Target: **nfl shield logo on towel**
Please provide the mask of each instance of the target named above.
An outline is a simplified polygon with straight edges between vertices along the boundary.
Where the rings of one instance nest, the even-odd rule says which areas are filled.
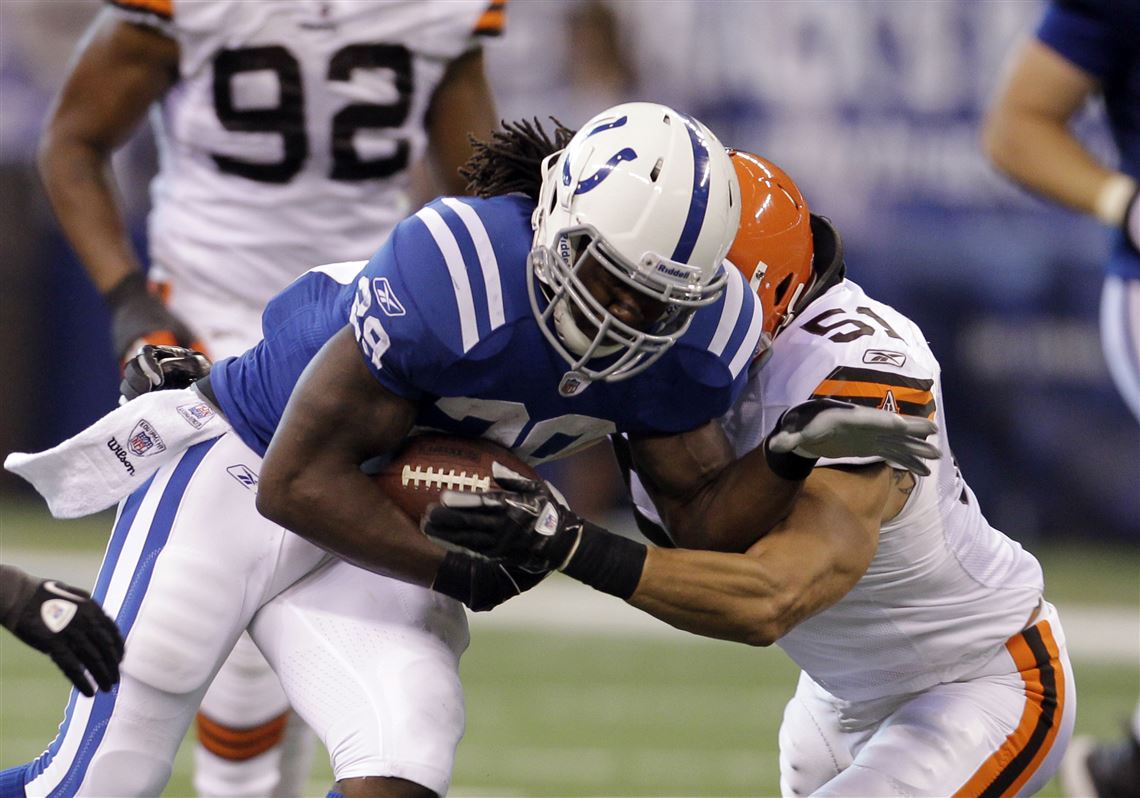
[[[135,426],[128,440],[128,447],[135,456],[147,456],[165,451],[166,447],[156,430],[147,420],[141,419]]]

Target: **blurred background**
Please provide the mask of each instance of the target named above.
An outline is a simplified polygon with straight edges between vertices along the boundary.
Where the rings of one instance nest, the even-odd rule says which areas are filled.
[[[1085,729],[1111,736],[1140,693],[1137,608],[1140,604],[1140,430],[1113,388],[1101,352],[1096,318],[1108,235],[1097,223],[1030,198],[992,170],[979,149],[979,120],[1008,53],[1040,16],[1038,0],[836,0],[751,2],[723,0],[517,0],[509,5],[506,34],[486,46],[490,78],[502,119],[553,116],[572,128],[613,102],[637,99],[670,103],[707,123],[725,143],[759,152],[784,167],[797,181],[815,212],[831,217],[846,239],[849,276],[920,324],[941,362],[953,453],[992,523],[1042,557],[1048,588],[1091,610],[1066,624],[1073,638],[1102,622],[1117,646],[1107,658],[1073,648],[1073,658],[1094,677]],[[41,125],[77,39],[101,4],[95,0],[0,1],[0,368],[0,451],[42,450],[79,430],[116,404],[117,386],[106,311],[53,221],[32,163]],[[498,724],[516,733],[538,721],[529,740],[553,738],[567,730],[551,717],[583,707],[571,680],[561,705],[494,704],[495,690],[523,689],[502,670],[514,645],[537,656],[533,676],[556,663],[597,697],[598,681],[631,669],[673,681],[662,689],[681,705],[648,698],[645,711],[674,707],[682,735],[697,694],[723,716],[735,703],[705,694],[701,674],[727,669],[718,682],[731,686],[739,673],[773,672],[779,698],[754,697],[768,725],[700,735],[716,772],[737,774],[707,794],[751,794],[774,787],[774,726],[794,676],[781,655],[750,650],[671,634],[636,643],[619,634],[574,668],[576,646],[550,631],[554,611],[534,624],[488,631],[503,661],[484,658],[477,633],[465,669],[472,721],[457,773],[457,789],[478,785],[495,745],[518,745],[486,736]],[[47,572],[77,551],[75,569],[95,568],[101,531],[50,532],[31,488],[0,473],[0,558]],[[678,775],[644,783],[628,774],[659,768],[635,749],[624,761],[593,760],[598,782],[524,780],[521,794],[603,794],[658,794],[665,789],[697,795]],[[550,474],[588,515],[625,525],[621,486],[607,452],[598,450],[556,467]],[[148,182],[154,167],[153,145],[141,134],[116,159],[119,182],[143,251]],[[1110,161],[1112,149],[1098,108],[1079,122],[1082,135]],[[610,681],[607,712],[636,713],[637,688]],[[772,766],[751,764],[748,751],[720,756],[738,733],[753,736]],[[31,742],[6,730],[0,740],[0,766],[15,763]],[[4,637],[4,684],[26,662]],[[660,671],[676,645],[694,670]],[[586,752],[607,750],[604,718]],[[610,731],[617,742],[651,733],[639,728]],[[56,702],[42,712],[47,735],[57,719]],[[0,703],[8,717],[13,693],[0,685]],[[683,770],[675,751],[663,773]],[[600,613],[626,610],[610,600]],[[581,600],[591,595],[560,585]]]

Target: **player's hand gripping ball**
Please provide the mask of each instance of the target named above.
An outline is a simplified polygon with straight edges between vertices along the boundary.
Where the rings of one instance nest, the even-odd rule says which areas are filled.
[[[439,503],[442,491],[480,493],[497,488],[492,479],[492,464],[496,461],[527,478],[542,481],[534,469],[509,450],[489,440],[441,434],[426,434],[410,438],[375,477],[375,481],[392,501],[418,523],[430,505]]]

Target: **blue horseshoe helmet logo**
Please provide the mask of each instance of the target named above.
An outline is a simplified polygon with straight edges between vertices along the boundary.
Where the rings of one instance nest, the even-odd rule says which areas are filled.
[[[574,191],[575,195],[583,194],[597,187],[610,173],[617,165],[624,161],[633,161],[638,157],[636,151],[629,147],[625,147],[614,155],[592,175],[580,181]],[[598,133],[625,125],[628,120],[628,116],[623,116],[613,122],[601,124],[589,132],[586,139]],[[564,160],[562,179],[564,186],[569,186],[572,181],[569,164],[569,158]]]

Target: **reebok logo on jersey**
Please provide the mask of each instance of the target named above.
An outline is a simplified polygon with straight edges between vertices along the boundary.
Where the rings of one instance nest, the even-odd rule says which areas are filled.
[[[258,481],[258,475],[248,467],[242,464],[238,464],[226,468],[227,472],[244,487],[255,492]]]
[[[906,354],[889,350],[873,349],[868,349],[863,356],[863,362],[867,364],[878,365],[887,365],[895,367],[900,367],[904,365],[906,361]]]
[[[147,456],[165,451],[166,447],[156,429],[146,419],[140,419],[132,431],[128,440],[128,449],[137,456]]]
[[[126,450],[113,437],[106,442],[106,445],[120,462],[131,476],[135,476],[135,468],[127,456]]]
[[[378,277],[373,279],[373,288],[378,304],[380,310],[386,315],[392,317],[405,315],[406,311],[394,293],[387,279],[383,277]]]
[[[184,419],[189,424],[196,429],[200,429],[216,415],[207,403],[202,402],[194,404],[177,406],[176,410]]]
[[[62,599],[51,599],[42,604],[40,609],[42,622],[53,633],[58,633],[66,628],[78,610],[78,606],[74,602]]]

